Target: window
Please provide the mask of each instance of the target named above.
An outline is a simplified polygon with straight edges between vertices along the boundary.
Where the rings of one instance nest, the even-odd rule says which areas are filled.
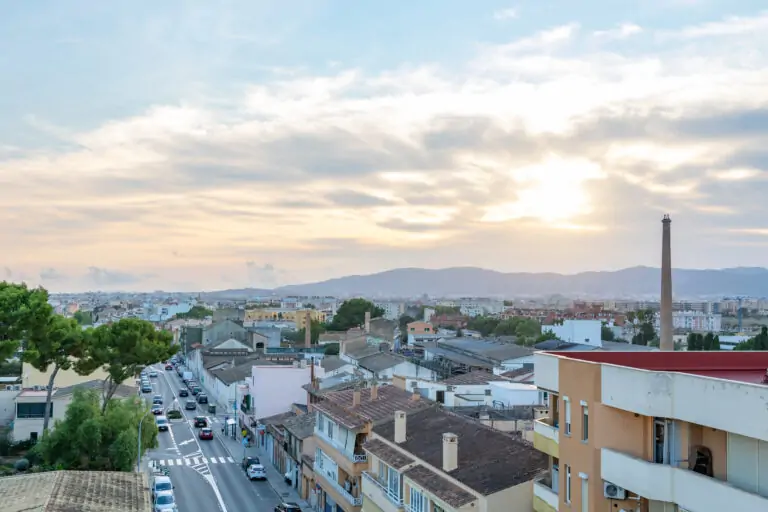
[[[485,392],[485,396],[491,396],[491,389],[486,389]]]
[[[570,400],[566,397],[564,397],[565,413],[565,435],[571,435],[571,404]]]
[[[327,424],[327,434],[329,438],[329,439],[333,440],[334,429],[334,425],[332,422],[328,421]]]
[[[392,496],[399,497],[400,493],[399,486],[399,474],[391,468],[388,468],[388,478],[387,487],[390,495]]]
[[[410,492],[410,506],[411,512],[429,512],[429,502],[428,498],[419,491],[411,487]]]
[[[585,403],[582,407],[582,441],[588,441],[589,435],[588,407]]]
[[[445,512],[445,509],[438,505],[437,504],[433,504],[433,512]]]
[[[45,410],[45,403],[17,403],[17,418],[23,418],[27,419],[36,418],[43,418]],[[50,414],[51,418],[53,415],[53,403],[51,403]]]
[[[30,432],[30,441],[34,443],[37,443],[38,439],[38,432]]]
[[[323,415],[318,413],[318,430],[322,432],[324,429],[324,417]]]
[[[570,465],[565,465],[565,493],[566,491],[565,498],[565,503],[571,503],[571,469]]]

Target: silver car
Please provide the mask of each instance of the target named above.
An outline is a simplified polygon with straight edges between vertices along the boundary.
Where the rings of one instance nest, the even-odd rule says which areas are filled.
[[[166,476],[157,476],[152,480],[151,494],[153,498],[159,494],[165,493],[169,493],[173,494],[173,486],[170,477]]]
[[[156,494],[153,501],[153,508],[154,512],[177,512],[177,508],[174,494],[171,492],[162,492]]]

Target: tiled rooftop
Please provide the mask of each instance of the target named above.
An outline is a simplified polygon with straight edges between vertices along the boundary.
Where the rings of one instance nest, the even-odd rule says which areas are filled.
[[[148,490],[142,474],[118,472],[72,471],[55,471],[51,472],[30,474],[0,478],[0,495],[3,501],[1,508],[4,512],[148,512],[151,508]]]
[[[493,373],[482,371],[473,371],[468,373],[452,376],[439,382],[448,385],[481,385],[496,381],[508,381],[508,379],[504,377],[495,375]]]
[[[654,371],[663,371],[678,372],[751,383],[760,383],[765,375],[768,368],[768,352],[734,351],[689,352],[685,351],[673,352],[605,352],[601,351],[583,352],[562,352],[555,351],[547,353],[567,358],[589,362],[610,364]]]
[[[285,429],[299,439],[304,439],[310,437],[313,433],[316,421],[315,420],[315,414],[309,414],[305,413],[285,420],[283,426]]]
[[[364,445],[364,449],[383,461],[385,463],[396,470],[415,462],[413,458],[392,447],[378,439],[369,439]]]
[[[509,434],[489,428],[469,418],[440,410],[426,410],[407,415],[406,423],[406,441],[398,446],[413,456],[426,462],[437,469],[442,467],[443,440],[441,436],[445,433],[452,433],[458,436],[458,468],[448,474],[482,495],[488,495],[533,479],[548,467],[547,455],[534,449],[532,446]],[[374,427],[374,433],[394,443],[394,413],[391,420]]]
[[[423,466],[417,466],[403,473],[403,474],[428,491],[449,505],[458,508],[470,503],[476,500],[475,496],[454,484],[428,468]]]
[[[347,428],[356,429],[368,422],[376,422],[392,418],[395,410],[401,410],[409,412],[436,407],[436,403],[420,397],[414,400],[414,394],[402,390],[394,386],[378,386],[378,396],[375,400],[371,400],[371,388],[365,388],[361,390],[360,405],[353,406],[354,389],[347,389],[328,393],[324,395],[324,400],[315,404],[314,407],[338,421]]]

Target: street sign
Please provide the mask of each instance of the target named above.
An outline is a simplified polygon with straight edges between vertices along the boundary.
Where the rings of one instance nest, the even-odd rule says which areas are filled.
[[[245,438],[243,438],[241,442],[241,443],[245,448],[247,445],[247,439]]]

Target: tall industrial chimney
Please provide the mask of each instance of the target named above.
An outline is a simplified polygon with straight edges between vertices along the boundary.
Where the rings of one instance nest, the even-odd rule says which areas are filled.
[[[364,328],[365,333],[368,334],[370,333],[370,329],[371,313],[370,311],[366,311],[365,313]]]
[[[671,252],[671,220],[668,214],[662,218],[663,231],[662,238],[661,290],[660,333],[660,350],[665,351],[674,351],[673,332],[672,297],[672,275]]]
[[[311,330],[311,310],[307,309],[305,313],[305,347],[310,349],[311,345],[311,339],[312,335]]]

